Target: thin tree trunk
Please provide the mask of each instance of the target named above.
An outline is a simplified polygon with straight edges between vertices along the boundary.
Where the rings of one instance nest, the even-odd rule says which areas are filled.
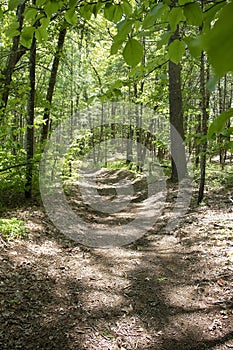
[[[198,141],[199,136],[200,138],[201,130],[201,118],[202,120],[201,114],[198,114],[197,119],[197,124],[195,132],[196,132],[197,136],[196,135],[194,140],[195,152],[195,163],[196,169],[199,165],[200,161],[200,145]]]
[[[223,108],[225,112],[227,109],[227,75],[225,75],[224,78],[224,82],[223,99]],[[224,169],[225,164],[227,157],[227,151],[226,147],[224,147],[222,161],[222,169]],[[227,128],[231,127],[230,126],[230,120],[229,120],[226,125]],[[230,138],[226,137],[225,138],[225,142],[230,141]]]
[[[200,78],[201,101],[202,117],[202,126],[201,131],[203,136],[206,136],[208,131],[208,114],[207,110],[209,103],[209,93],[207,93],[206,88],[206,80],[207,80],[205,76],[205,57],[203,52],[202,51],[201,57]],[[202,143],[201,147],[200,168],[200,178],[199,187],[198,200],[198,204],[200,204],[203,199],[204,195],[205,182],[206,176],[206,158],[207,144],[207,140]],[[208,76],[208,71],[207,74]]]
[[[51,106],[54,91],[56,82],[58,68],[59,66],[60,58],[64,43],[67,30],[66,26],[63,25],[63,26],[59,33],[58,41],[56,51],[54,58],[48,86],[46,98],[46,101],[49,107],[46,107],[43,118],[44,123],[42,127],[41,137],[41,141],[42,145],[47,140],[49,131],[50,119],[50,104]]]
[[[29,69],[30,89],[28,98],[27,113],[27,118],[26,141],[26,150],[27,158],[26,173],[25,196],[27,198],[31,198],[32,194],[32,186],[33,168],[34,146],[34,119],[35,97],[35,85],[36,63],[36,39],[34,34],[30,50],[29,65]]]
[[[218,84],[218,97],[219,109],[218,113],[221,114],[224,110],[223,98],[223,94],[221,84],[221,79],[219,79]],[[221,134],[218,136],[219,152],[219,160],[222,167],[223,167],[224,152],[223,139],[222,135]]]

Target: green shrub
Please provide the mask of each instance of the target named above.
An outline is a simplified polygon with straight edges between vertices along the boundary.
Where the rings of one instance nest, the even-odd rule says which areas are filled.
[[[8,219],[0,219],[0,237],[8,241],[13,240],[24,236],[28,233],[27,232],[24,221],[20,220],[16,218],[10,218]]]

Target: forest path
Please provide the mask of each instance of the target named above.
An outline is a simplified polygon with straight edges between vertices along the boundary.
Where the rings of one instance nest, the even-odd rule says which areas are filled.
[[[32,203],[26,207],[12,210],[8,215],[16,215],[26,220],[30,233],[27,238],[2,245],[0,270],[1,274],[1,315],[0,348],[4,350],[23,349],[57,350],[62,349],[82,350],[87,349],[132,350],[136,349],[145,350],[202,350],[206,349],[225,350],[233,347],[233,244],[232,239],[233,225],[232,214],[224,194],[218,193],[213,197],[212,193],[206,200],[207,205],[190,209],[180,225],[171,236],[162,232],[166,219],[169,215],[169,208],[165,210],[160,219],[146,235],[128,246],[108,249],[87,248],[75,243],[59,233],[51,223],[41,207],[36,203]]]

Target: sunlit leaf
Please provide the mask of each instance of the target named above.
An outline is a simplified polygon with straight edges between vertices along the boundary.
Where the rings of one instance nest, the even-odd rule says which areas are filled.
[[[11,38],[15,36],[19,35],[19,29],[18,31],[19,25],[19,23],[17,22],[12,22],[5,32],[6,35]]]
[[[134,39],[129,39],[123,51],[123,55],[125,62],[129,65],[133,67],[137,65],[140,61],[141,62],[143,55],[143,47],[140,42]]]
[[[148,28],[153,25],[154,25],[155,22],[163,12],[164,10],[168,9],[168,6],[162,2],[157,5],[153,7],[153,8],[146,16],[143,22],[143,28]]]
[[[75,25],[77,22],[77,15],[75,11],[75,8],[73,8],[68,10],[67,10],[65,14],[65,18],[68,23],[72,25]]]
[[[50,20],[49,18],[45,17],[44,17],[40,19],[41,26],[45,28],[47,28],[49,26]]]
[[[129,16],[132,12],[132,7],[130,3],[126,0],[123,0],[123,2],[121,6],[122,6],[123,12],[127,15],[125,16]]]
[[[174,40],[169,46],[168,51],[169,59],[173,62],[177,64],[180,62],[185,52],[185,43],[182,41],[178,40]]]
[[[108,18],[108,20],[116,23],[120,21],[122,17],[123,13],[123,9],[122,9],[121,5],[117,4],[115,5],[108,3],[106,3],[104,10],[104,15],[107,20]]]
[[[215,134],[218,134],[223,131],[226,123],[233,115],[233,108],[229,109],[229,110],[222,113],[216,118],[214,120],[209,127],[208,134],[209,137],[211,137]]]
[[[80,7],[80,13],[83,18],[87,20],[91,20],[90,19],[92,15],[91,6],[88,4],[86,4]]]
[[[180,21],[184,20],[185,18],[184,16],[182,7],[173,7],[168,16],[168,20],[172,31],[175,31],[177,27],[177,24],[181,22]]]
[[[31,26],[27,27],[23,28],[23,29],[21,33],[21,41],[22,45],[26,47],[26,48],[30,48],[34,32],[35,32],[35,28]]]
[[[119,22],[121,19],[123,14],[123,10],[121,6],[122,5],[116,5],[115,8],[113,20],[115,23]]]
[[[37,9],[33,8],[28,8],[25,10],[24,17],[26,20],[30,20],[35,19],[36,16],[38,12]]]
[[[58,1],[49,1],[45,4],[44,8],[46,13],[49,17],[53,15],[52,14],[56,13],[60,7],[60,2]]]
[[[48,37],[48,35],[47,30],[43,27],[38,27],[35,32],[36,39],[40,42],[47,41]]]

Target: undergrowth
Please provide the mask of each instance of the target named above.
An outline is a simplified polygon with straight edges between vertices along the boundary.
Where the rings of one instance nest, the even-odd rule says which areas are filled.
[[[24,221],[20,220],[16,218],[3,218],[5,219],[0,219],[0,237],[7,241],[11,241],[15,239],[23,237],[27,235],[27,232]]]

